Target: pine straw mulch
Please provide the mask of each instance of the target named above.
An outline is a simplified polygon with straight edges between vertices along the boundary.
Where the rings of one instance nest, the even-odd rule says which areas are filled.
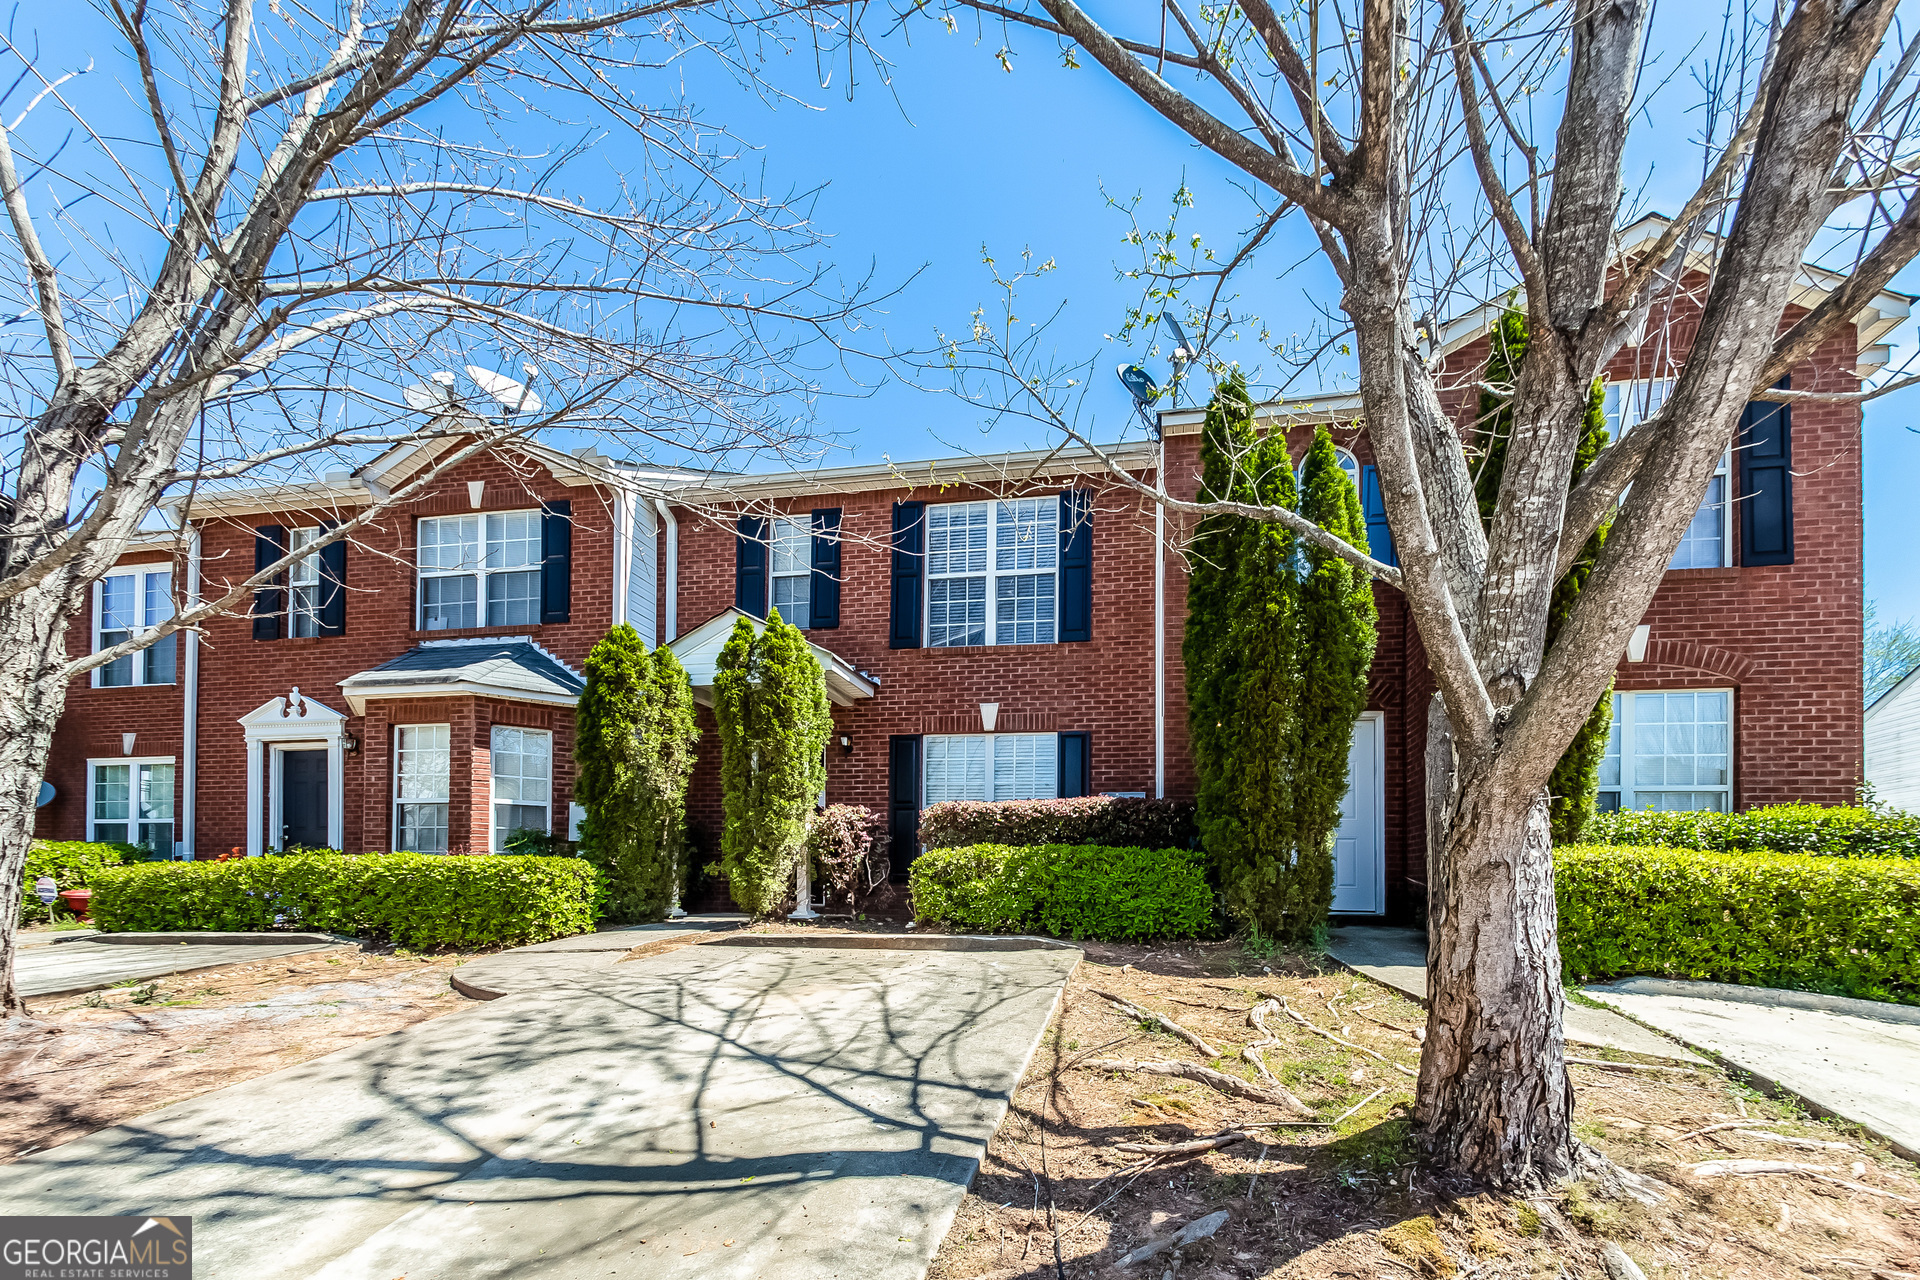
[[[169,976],[78,996],[28,998],[29,1015],[38,1023],[20,1046],[0,1055],[0,1164],[60,1144],[130,1118],[472,1005],[448,986],[449,972],[472,955],[396,953],[391,947],[344,946]]]
[[[1573,1066],[1579,1136],[1623,1166],[1658,1180],[1665,1199],[1655,1206],[1603,1198],[1584,1183],[1532,1200],[1457,1192],[1417,1167],[1409,1138],[1413,1080],[1389,1064],[1417,1064],[1424,1013],[1414,1002],[1312,956],[1251,956],[1236,943],[1152,947],[1091,944],[930,1273],[930,1280],[1052,1280],[1099,1276],[1223,1280],[1229,1277],[1605,1277],[1604,1245],[1616,1241],[1652,1280],[1803,1276],[1920,1280],[1920,1182],[1914,1167],[1849,1125],[1817,1121],[1710,1070],[1673,1072]],[[1280,1108],[1240,1101],[1186,1079],[1094,1069],[1094,1059],[1202,1061],[1181,1038],[1135,1020],[1095,992],[1106,992],[1176,1021],[1223,1051],[1211,1066],[1253,1080],[1238,1048],[1259,1037],[1246,1018],[1257,1001],[1278,997],[1319,1028],[1389,1060],[1384,1063],[1277,1015],[1266,1020],[1280,1044],[1266,1051],[1272,1073],[1325,1119],[1347,1115],[1337,1127],[1254,1129],[1255,1138],[1196,1156],[1155,1161],[1116,1149],[1121,1142],[1176,1143],[1215,1135],[1240,1125],[1297,1118]],[[1857,1189],[1800,1175],[1696,1177],[1687,1166],[1717,1159],[1763,1159],[1807,1164]],[[1123,1269],[1115,1265],[1128,1252],[1220,1209],[1230,1218],[1213,1237]],[[1770,1125],[1698,1131],[1746,1119]],[[1845,1148],[1786,1144],[1767,1133]]]

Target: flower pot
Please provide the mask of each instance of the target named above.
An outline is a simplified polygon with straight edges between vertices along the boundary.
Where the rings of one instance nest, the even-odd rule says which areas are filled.
[[[90,889],[82,887],[60,891],[58,897],[79,920],[85,922],[88,918],[88,912],[92,895]]]

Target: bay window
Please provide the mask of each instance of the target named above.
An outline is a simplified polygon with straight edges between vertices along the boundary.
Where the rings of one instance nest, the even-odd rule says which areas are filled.
[[[993,801],[1055,798],[1058,788],[1057,734],[1010,734],[929,735],[924,738],[924,769],[923,806],[946,801]]]
[[[1704,810],[1724,812],[1732,808],[1731,757],[1731,689],[1666,692],[1615,693],[1613,723],[1599,771],[1598,807],[1602,810]]]
[[[934,505],[926,509],[927,641],[930,647],[1047,643],[1056,641],[1057,564],[1059,555],[1059,500],[1049,497]]]
[[[89,761],[89,792],[87,806],[87,837],[90,841],[132,844],[169,857],[173,852],[175,766],[171,758],[159,760]]]
[[[427,518],[419,522],[420,629],[428,631],[492,626],[539,624],[541,612],[542,513],[536,510]]]
[[[551,830],[551,775],[552,737],[551,732],[495,725],[490,732],[493,817],[492,849],[497,853],[506,851],[508,836],[515,831],[530,830],[548,834]]]
[[[173,616],[170,569],[109,574],[95,585],[93,652],[100,652],[144,634]],[[141,651],[125,655],[94,670],[94,687],[173,684],[175,680],[176,635],[168,635]]]
[[[445,724],[396,726],[394,846],[395,850],[439,854],[447,851],[450,798],[450,728]]]

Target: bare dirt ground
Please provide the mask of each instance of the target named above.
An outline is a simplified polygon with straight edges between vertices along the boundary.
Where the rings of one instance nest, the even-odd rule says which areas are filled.
[[[390,950],[347,946],[152,980],[85,995],[29,1000],[30,1015],[58,1032],[35,1035],[0,1057],[0,1164],[188,1098],[274,1071],[472,1004],[448,986],[448,972],[470,955],[397,955]]]
[[[1414,1081],[1396,1067],[1417,1064],[1424,1013],[1415,1003],[1314,957],[1250,955],[1235,943],[1164,947],[1091,945],[930,1274],[932,1280],[1045,1280],[1098,1276],[1224,1280],[1229,1277],[1608,1277],[1601,1251],[1614,1241],[1654,1280],[1800,1276],[1920,1280],[1920,1180],[1914,1167],[1849,1126],[1814,1120],[1711,1071],[1573,1067],[1580,1136],[1622,1166],[1657,1180],[1658,1205],[1603,1198],[1581,1183],[1533,1200],[1456,1193],[1416,1167],[1408,1133]],[[1096,1060],[1166,1060],[1210,1066],[1248,1082],[1258,1077],[1239,1049],[1260,1037],[1247,1014],[1265,999],[1282,999],[1317,1032],[1270,1008],[1265,1021],[1277,1043],[1264,1052],[1272,1074],[1333,1127],[1244,1128],[1299,1117],[1282,1108],[1231,1098],[1196,1080],[1095,1068]],[[1229,1218],[1211,1238],[1120,1268],[1122,1256],[1219,1210]],[[1194,1157],[1156,1157],[1119,1150],[1121,1143],[1183,1143],[1241,1127],[1249,1138]],[[1166,1015],[1220,1051],[1210,1058],[1166,1030],[1124,1012],[1097,992],[1121,996],[1141,1010]],[[1785,1174],[1700,1176],[1694,1165],[1754,1159],[1805,1166]]]

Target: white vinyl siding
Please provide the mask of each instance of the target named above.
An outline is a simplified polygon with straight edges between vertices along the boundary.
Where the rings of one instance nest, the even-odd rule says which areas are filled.
[[[927,735],[923,740],[924,762],[924,805],[946,801],[988,801],[1055,798],[1058,786],[1058,740],[1056,734],[994,734],[986,735]]]
[[[656,646],[658,638],[658,622],[655,586],[658,549],[657,515],[646,500],[635,498],[631,552],[625,589],[627,621],[634,626],[649,649]]]
[[[809,519],[782,518],[773,520],[771,556],[771,604],[788,624],[801,629],[810,628],[811,564],[811,523]]]
[[[94,586],[94,617],[93,652],[99,652],[138,637],[174,616],[169,568],[110,574]],[[162,638],[145,649],[121,657],[93,671],[94,687],[171,684],[175,682],[177,634]]]
[[[450,732],[448,724],[402,725],[395,728],[396,763],[395,774],[395,850],[441,854],[447,851],[450,798]]]
[[[1731,689],[1616,693],[1613,724],[1599,771],[1599,808],[1603,810],[1691,810],[1730,811],[1732,804],[1731,732],[1733,695]]]
[[[934,505],[927,508],[927,642],[930,647],[1048,643],[1056,641],[1059,504],[1057,497]]]
[[[435,630],[539,624],[541,607],[542,513],[537,510],[427,518],[419,522],[420,630]]]
[[[552,737],[551,732],[494,725],[490,743],[493,815],[492,851],[504,852],[508,835],[517,830],[551,831],[551,775]]]
[[[1866,778],[1877,802],[1901,809],[1920,812],[1920,674],[1911,673],[1867,709],[1864,729]]]
[[[91,841],[133,844],[170,858],[173,852],[175,767],[171,758],[160,760],[93,760],[88,763],[87,837]]]
[[[1729,457],[1723,454],[1695,515],[1669,563],[1669,569],[1712,568],[1725,567],[1731,563]],[[1605,384],[1604,410],[1612,440],[1619,440],[1629,429],[1657,413],[1673,390],[1674,378],[1624,380]]]

